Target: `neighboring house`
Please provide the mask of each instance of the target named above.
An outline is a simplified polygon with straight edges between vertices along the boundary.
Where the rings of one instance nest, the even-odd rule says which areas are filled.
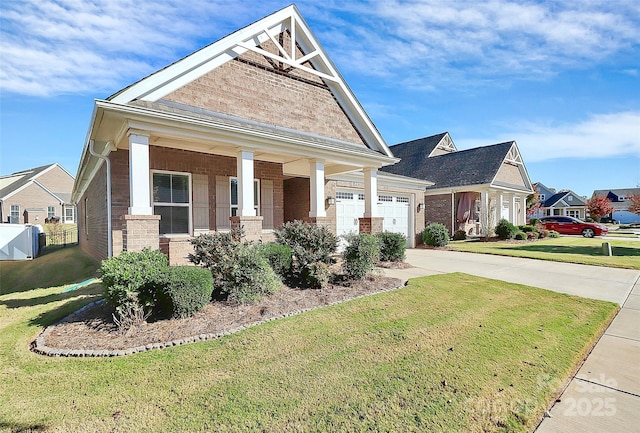
[[[338,234],[354,231],[371,232],[390,230],[406,233],[410,247],[415,244],[424,225],[424,212],[418,211],[427,181],[379,172],[380,168],[398,161],[293,4],[218,41],[117,92],[105,100],[96,100],[73,192],[73,201],[78,204],[79,243],[88,253],[101,258],[144,247],[159,248],[168,255],[171,264],[184,262],[192,248],[189,241],[196,234],[242,226],[249,240],[272,240],[274,229],[296,218],[325,225]]]
[[[543,184],[539,182],[534,184],[534,189],[538,189],[539,199],[541,205],[537,213],[531,216],[538,218],[545,216],[568,216],[577,218],[583,220],[586,218],[588,212],[585,198],[580,196],[571,190],[561,190],[557,192],[555,189],[547,187]]]
[[[425,222],[442,222],[450,231],[463,230],[469,235],[476,236],[490,234],[500,219],[504,218],[516,225],[524,225],[526,220],[526,196],[534,192],[526,169],[515,141],[458,151],[449,134],[445,132],[440,134],[395,145],[390,148],[395,156],[402,159],[398,164],[381,169],[387,172],[404,175],[409,175],[432,182],[431,186],[427,187],[425,195]]]
[[[622,224],[627,224],[640,222],[640,215],[628,211],[630,203],[629,197],[633,195],[640,195],[640,187],[631,188],[595,190],[592,197],[599,196],[605,196],[610,200],[615,210],[611,215],[612,218]]]
[[[71,201],[71,193],[75,178],[58,163],[48,165],[34,168],[7,175],[0,176],[0,218],[3,223],[26,224],[44,224],[46,219],[54,217],[59,218],[60,222],[69,223],[76,223],[76,217],[75,207]]]

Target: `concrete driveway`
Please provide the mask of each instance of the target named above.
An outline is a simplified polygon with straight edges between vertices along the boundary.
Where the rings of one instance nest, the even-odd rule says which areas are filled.
[[[640,271],[479,254],[437,250],[414,249],[407,251],[407,261],[413,268],[398,270],[385,270],[385,274],[405,280],[415,277],[444,273],[459,272],[547,289],[558,292],[614,302],[622,306],[618,314],[556,403],[536,431],[538,433],[563,432],[640,432]]]

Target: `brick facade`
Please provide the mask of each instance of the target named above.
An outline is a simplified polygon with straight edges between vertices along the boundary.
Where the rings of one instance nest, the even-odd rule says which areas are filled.
[[[108,257],[108,225],[107,210],[106,187],[106,166],[104,163],[98,170],[78,204],[78,239],[81,248],[90,255],[97,259],[102,259]],[[117,245],[114,236],[114,251],[117,246],[120,252],[122,249],[122,240],[120,235]]]
[[[452,198],[451,194],[440,194],[438,195],[424,196],[425,204],[424,217],[426,226],[431,223],[440,223],[446,226],[450,233],[452,233]]]
[[[359,219],[359,233],[377,234],[383,232],[383,224],[384,218],[378,217],[363,217]]]
[[[362,139],[327,87],[319,77],[294,68],[286,72],[276,67],[262,55],[249,51],[234,60],[230,61],[168,95],[163,99],[262,122],[365,145]],[[262,45],[263,49],[276,53],[276,47],[269,41]]]
[[[125,215],[122,217],[123,223],[122,237],[123,245],[123,250],[131,252],[136,251],[141,251],[145,248],[149,248],[153,250],[159,249],[159,226],[160,216],[156,215]]]

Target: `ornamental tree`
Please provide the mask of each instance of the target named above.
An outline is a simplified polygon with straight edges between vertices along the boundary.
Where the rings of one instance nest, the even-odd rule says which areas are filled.
[[[526,212],[527,216],[535,215],[542,205],[537,187],[535,187],[533,193],[528,195],[526,199]]]
[[[627,210],[631,212],[636,214],[640,214],[640,194],[635,194],[628,196],[629,201],[630,200],[629,206]]]
[[[587,200],[586,204],[590,214],[592,218],[599,222],[601,217],[607,215],[611,213],[615,210],[608,198],[604,196],[599,195]]]

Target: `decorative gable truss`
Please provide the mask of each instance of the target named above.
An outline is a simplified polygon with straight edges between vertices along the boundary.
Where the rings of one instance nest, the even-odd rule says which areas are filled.
[[[441,155],[449,153],[457,152],[457,149],[455,145],[448,132],[447,132],[440,141],[434,148],[431,152],[428,157],[432,157]]]
[[[502,165],[497,172],[493,180],[492,185],[496,186],[513,187],[530,191],[534,190],[527,171],[518,148],[516,142],[514,141],[503,159]]]
[[[336,100],[362,137],[369,148],[380,152],[389,157],[393,157],[392,153],[362,107],[349,88],[332,62],[325,53],[295,6],[291,5],[224,38],[139,81],[108,98],[111,102],[126,104],[136,100],[155,102],[227,62],[232,60],[249,51],[256,53],[270,60],[271,65],[285,72],[295,69],[319,78],[328,86]],[[260,46],[270,42],[275,46],[277,53],[269,51]]]

